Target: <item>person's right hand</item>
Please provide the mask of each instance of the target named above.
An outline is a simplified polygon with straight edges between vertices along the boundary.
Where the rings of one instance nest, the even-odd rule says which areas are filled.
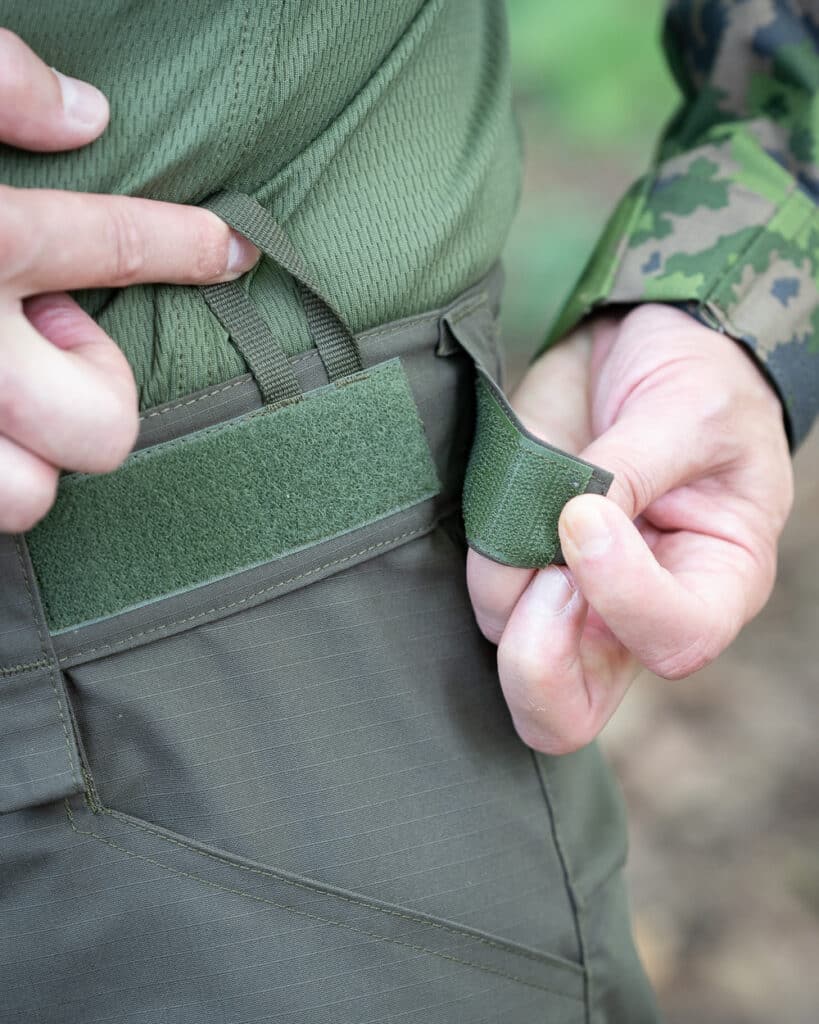
[[[43,517],[53,503],[60,469],[97,473],[113,470],[131,450],[138,427],[136,391],[130,368],[116,345],[64,291],[68,289],[123,286],[151,282],[199,285],[234,279],[255,265],[259,251],[210,212],[198,208],[126,197],[0,186],[0,532],[23,532]],[[0,28],[0,142],[44,153],[72,149],[93,141],[105,130],[109,114],[107,100],[95,87],[52,71],[15,34]]]

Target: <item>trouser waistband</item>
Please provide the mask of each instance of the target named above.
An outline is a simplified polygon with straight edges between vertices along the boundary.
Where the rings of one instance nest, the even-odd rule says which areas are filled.
[[[452,340],[445,323],[454,318],[462,335],[474,330],[477,342],[489,353],[494,340],[484,337],[487,323],[497,312],[503,278],[497,267],[487,277],[444,308],[366,331],[357,339],[373,404],[402,390],[398,370],[389,371],[390,381],[381,382],[383,368],[398,360],[408,388],[424,430],[409,440],[426,439],[439,487],[423,489],[423,478],[414,503],[344,528],[341,520],[338,535],[314,538],[305,546],[297,542],[263,564],[249,567],[237,565],[227,579],[193,581],[182,594],[150,593],[133,606],[117,608],[90,621],[66,621],[43,609],[58,590],[63,595],[95,590],[95,576],[106,576],[95,562],[105,539],[97,535],[81,550],[69,530],[60,528],[61,505],[75,500],[70,489],[82,490],[83,481],[113,496],[109,512],[133,513],[137,494],[119,486],[120,472],[94,478],[64,477],[56,510],[26,538],[0,535],[0,812],[47,802],[82,791],[82,770],[61,669],[166,636],[228,613],[230,606],[243,607],[266,600],[296,584],[290,581],[316,579],[431,528],[440,516],[457,508],[474,421],[473,363]],[[246,424],[264,420],[263,402],[253,377],[246,375],[217,387],[145,412],[131,462],[141,459],[162,460],[177,455],[191,437],[203,437],[227,424]],[[316,350],[291,358],[291,366],[307,396],[324,393],[329,387],[323,359]],[[195,502],[198,489],[208,489],[208,463],[202,463],[176,493],[182,501]],[[142,555],[133,537],[134,550],[124,552],[112,571],[126,571]],[[382,487],[392,486],[387,466],[383,467]],[[168,500],[168,494],[155,494],[155,504]],[[180,539],[166,537],[172,547]]]

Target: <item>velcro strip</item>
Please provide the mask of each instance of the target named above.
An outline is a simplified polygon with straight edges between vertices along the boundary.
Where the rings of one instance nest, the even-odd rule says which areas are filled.
[[[63,477],[53,511],[27,536],[51,632],[66,630],[226,576],[326,540],[402,510],[440,492],[440,485],[415,402],[398,358],[280,405],[132,454],[118,470],[103,476],[76,474]]]
[[[463,490],[463,506],[466,535],[470,546],[494,560],[511,566],[538,568],[563,561],[558,534],[558,521],[564,505],[572,498],[583,493],[606,494],[613,478],[610,473],[539,440],[527,432],[508,405],[503,395],[487,375],[480,368],[477,376],[477,412],[476,431]]]

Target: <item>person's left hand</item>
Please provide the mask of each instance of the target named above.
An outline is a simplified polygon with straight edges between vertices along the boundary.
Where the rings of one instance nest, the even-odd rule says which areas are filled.
[[[567,566],[535,571],[507,568],[470,550],[467,571],[470,594],[479,627],[497,645],[500,680],[516,729],[525,744],[554,755],[581,748],[597,736],[642,666],[669,680],[686,677],[714,659],[766,602],[775,580],[777,541],[792,505],[792,472],[780,401],[742,346],[672,307],[651,304],[638,307],[621,320],[600,319],[590,322],[542,356],[530,369],[511,402],[526,427],[545,440],[615,473],[609,497],[583,495],[566,504],[558,528]]]

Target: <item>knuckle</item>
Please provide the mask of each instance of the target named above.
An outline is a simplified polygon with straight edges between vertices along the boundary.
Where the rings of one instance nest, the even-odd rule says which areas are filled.
[[[502,635],[498,649],[498,668],[501,679],[508,680],[518,691],[531,693],[537,691],[545,681],[545,672],[543,663],[537,652],[528,644],[516,643],[510,643]]]
[[[654,497],[654,490],[652,482],[647,473],[637,465],[621,463],[613,468],[615,479],[615,486],[619,488],[628,504],[628,509],[632,516],[644,511],[651,503]]]
[[[14,533],[21,533],[30,529],[45,516],[53,504],[56,496],[57,474],[44,464],[40,467],[32,467],[24,474],[19,474],[16,484],[5,497],[3,506],[0,510],[0,522],[4,531]]]
[[[11,186],[0,184],[0,278],[7,280],[15,275],[28,263],[31,250],[31,240],[32,234],[19,208],[18,199],[18,190]]]
[[[784,464],[784,470],[781,474],[775,497],[775,506],[778,513],[776,526],[781,530],[788,519],[793,509],[795,498],[795,485],[792,464],[788,455]]]
[[[678,681],[689,677],[702,669],[713,661],[721,651],[723,645],[714,637],[698,636],[682,649],[663,653],[655,662],[646,666],[659,677],[671,681]]]
[[[527,719],[514,719],[514,725],[518,736],[527,747],[542,753],[553,756],[561,756],[576,752],[589,744],[595,737],[595,733],[584,723],[574,723],[566,725],[557,730],[547,730],[538,724]]]
[[[107,239],[113,274],[116,283],[126,285],[137,282],[147,266],[147,255],[145,243],[135,213],[130,210],[128,200],[110,203],[107,218]]]
[[[5,104],[25,99],[26,71],[25,62],[26,46],[17,34],[4,27],[0,27],[0,96]]]
[[[25,386],[25,382],[20,379],[13,366],[9,365],[0,365],[0,423],[6,433],[16,436],[25,421],[25,416],[28,404],[28,390]]]
[[[748,595],[746,609],[746,615],[750,619],[762,609],[770,597],[776,582],[778,563],[778,555],[777,534],[746,548],[750,562],[750,569],[749,578],[752,582],[746,589]]]
[[[139,423],[136,405],[125,400],[122,396],[111,391],[105,398],[101,396],[100,425],[95,434],[95,448],[94,461],[95,469],[100,472],[109,472],[117,468],[129,454],[136,439]]]
[[[208,211],[202,211],[202,214],[197,213],[194,234],[194,248],[195,270],[199,280],[210,280],[222,276],[227,268],[230,232],[226,224]]]

